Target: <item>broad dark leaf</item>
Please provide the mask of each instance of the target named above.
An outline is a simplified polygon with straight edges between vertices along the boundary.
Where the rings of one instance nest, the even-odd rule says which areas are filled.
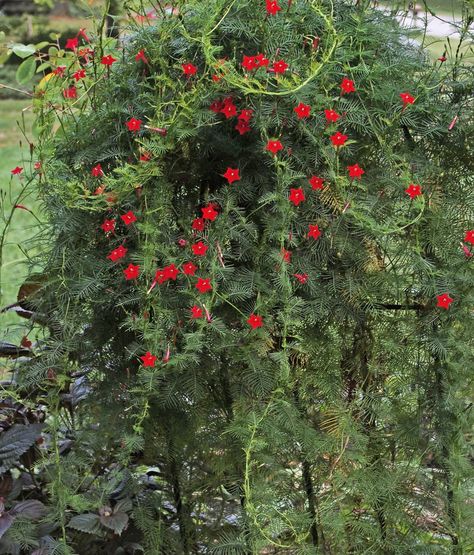
[[[125,513],[119,512],[113,514],[109,516],[100,516],[100,521],[102,525],[108,528],[113,530],[116,534],[120,535],[126,528],[128,524],[129,516]]]
[[[68,527],[85,533],[97,535],[102,535],[102,529],[101,531],[99,516],[95,514],[91,513],[86,513],[84,514],[76,515],[68,522]]]
[[[1,538],[14,522],[14,517],[12,516],[8,513],[3,513],[3,514],[0,518],[0,538]]]
[[[28,425],[16,424],[0,435],[0,475],[10,469],[23,453],[24,453],[33,445],[40,434],[43,426],[42,424],[32,424]]]
[[[18,516],[25,517],[31,519],[38,519],[42,517],[46,514],[46,508],[44,504],[37,500],[27,500],[21,502],[16,505],[11,509],[10,514]]]

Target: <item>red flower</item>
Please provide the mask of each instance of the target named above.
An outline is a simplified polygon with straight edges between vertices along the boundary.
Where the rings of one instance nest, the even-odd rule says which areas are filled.
[[[54,69],[53,73],[54,75],[58,75],[62,77],[64,76],[64,73],[66,69],[66,66],[58,66],[58,67]]]
[[[325,115],[327,122],[335,122],[341,117],[337,112],[332,109],[326,109],[325,111]]]
[[[42,166],[41,162],[37,161],[39,162],[35,162],[34,167],[35,170],[40,170]]]
[[[233,169],[229,167],[228,167],[225,174],[222,175],[227,179],[229,184],[231,184],[235,181],[239,181],[240,180],[239,169]]]
[[[289,66],[288,65],[284,60],[280,60],[273,63],[273,69],[276,74],[283,74]]]
[[[140,131],[142,120],[132,117],[126,124],[129,130],[135,132]]]
[[[250,56],[244,55],[242,63],[242,65],[246,70],[251,71],[258,68],[258,65],[255,57],[254,56]]]
[[[107,233],[109,232],[113,232],[115,229],[116,224],[116,220],[114,219],[106,219],[101,225],[102,230]]]
[[[269,59],[265,57],[265,55],[261,53],[260,53],[256,56],[255,57],[256,63],[257,63],[259,67],[267,67],[269,64]]]
[[[201,241],[198,242],[193,245],[192,246],[193,254],[197,256],[204,256],[206,253],[209,247],[206,245]]]
[[[305,201],[305,197],[304,192],[302,188],[291,188],[290,191],[289,200],[296,206],[298,206],[301,202]]]
[[[195,305],[191,308],[192,316],[190,316],[194,319],[198,319],[203,317],[203,310],[199,307]]]
[[[91,170],[91,175],[95,177],[100,177],[104,175],[103,172],[100,162]]]
[[[205,207],[201,208],[201,210],[203,215],[203,219],[213,221],[217,218],[218,214],[218,213],[215,209],[213,204],[209,204]]]
[[[82,69],[77,71],[71,76],[77,81],[78,81],[85,78],[86,77],[86,73],[84,69]]]
[[[438,295],[437,298],[437,306],[445,309],[449,309],[450,305],[454,300],[454,299],[450,297],[448,293],[443,293],[445,294]]]
[[[149,153],[145,152],[141,154],[139,160],[140,158],[140,161],[146,162],[150,161],[151,157],[151,155]]]
[[[127,226],[135,222],[137,219],[133,212],[132,211],[128,211],[128,212],[120,216],[125,225],[127,225]]]
[[[164,275],[166,279],[172,279],[170,280],[176,281],[177,277],[180,272],[178,268],[173,264],[170,264],[170,265],[164,268]]]
[[[166,282],[168,278],[164,269],[157,269],[155,275],[154,282],[156,282],[159,284]],[[150,290],[154,287],[155,283],[153,283],[151,288]]]
[[[200,293],[204,293],[213,289],[209,278],[205,279],[201,278],[198,278],[198,280],[195,286],[200,292]]]
[[[223,108],[219,111],[222,113],[226,116],[227,119],[234,117],[237,113],[237,108],[232,101],[231,99],[230,101],[224,102]]]
[[[333,135],[329,138],[335,147],[343,146],[347,140],[348,136],[343,134],[338,131]]]
[[[18,175],[22,173],[23,172],[23,168],[18,166],[11,170],[11,174],[14,175]]]
[[[79,42],[77,37],[75,38],[71,38],[67,39],[65,47],[65,49],[75,50],[77,47]]]
[[[466,243],[469,243],[474,245],[474,230],[468,230],[470,231],[466,231],[465,235],[464,240]]]
[[[239,120],[244,120],[242,121],[248,122],[250,121],[253,115],[253,110],[251,109],[243,109],[240,113],[238,117]]]
[[[192,263],[193,262],[187,262],[182,266],[182,270],[185,275],[189,275],[194,276],[196,271],[197,271],[197,266]]]
[[[410,184],[410,185],[405,191],[410,197],[412,199],[416,198],[417,196],[422,195],[421,187],[420,185]]]
[[[300,102],[298,106],[294,108],[294,111],[297,115],[299,119],[303,119],[309,117],[310,115],[311,110],[311,106]]]
[[[148,60],[145,54],[145,53],[144,49],[142,49],[136,54],[135,59],[137,62],[141,60],[145,63],[148,63]]]
[[[320,238],[321,232],[319,229],[318,225],[311,225],[310,223],[309,227],[309,231],[307,235],[307,236],[312,238],[316,240]]]
[[[267,142],[266,150],[275,154],[282,150],[284,148],[283,147],[282,143],[278,140],[271,140]]]
[[[361,176],[366,172],[357,164],[353,164],[355,165],[349,166],[347,167],[350,177],[354,179],[354,178],[358,178],[360,181]]]
[[[251,130],[251,128],[245,120],[241,119],[240,118],[235,128],[240,134],[241,135],[243,135]]]
[[[438,61],[440,61],[442,63],[446,61],[447,59],[447,57],[443,55],[442,57],[441,55],[438,59]]]
[[[415,102],[415,98],[411,95],[408,93],[400,93],[400,95],[399,95],[402,100],[404,107],[405,108],[408,104],[412,104]]]
[[[64,98],[68,99],[72,99],[77,98],[77,90],[75,86],[72,86],[63,90],[63,94]]]
[[[266,0],[266,6],[267,14],[270,15],[276,15],[282,8],[277,4],[279,3],[275,0]]]
[[[114,261],[118,260],[122,258],[126,255],[128,249],[124,247],[122,245],[112,251],[112,252],[106,257],[112,261]]]
[[[77,37],[82,37],[84,40],[85,41],[89,43],[90,41],[90,40],[87,34],[86,35],[86,31],[84,28],[80,28],[77,34]]]
[[[195,230],[199,231],[203,231],[205,227],[205,220],[202,218],[197,218],[193,220],[192,225],[192,229]]]
[[[210,110],[216,113],[220,113],[223,107],[224,107],[224,103],[220,101],[215,101],[213,102],[212,102],[210,106],[209,105]]]
[[[145,355],[140,357],[141,360],[144,367],[154,367],[157,359],[157,356],[152,355],[149,351]]]
[[[222,78],[223,77],[216,74],[213,74],[212,76],[212,80],[215,82],[219,82]]]
[[[355,92],[355,90],[354,81],[351,80],[345,77],[342,81],[340,86],[342,90],[342,94],[353,92]]]
[[[299,279],[298,280],[301,284],[305,284],[307,282],[308,278],[308,274],[300,274],[296,273],[294,274],[293,274],[295,278]]]
[[[114,56],[110,55],[106,55],[108,56],[103,56],[101,60],[101,64],[109,67],[113,65],[113,64],[118,60],[112,57]]]
[[[251,329],[256,329],[263,326],[263,319],[260,315],[251,314],[247,321],[247,323],[253,328]]]
[[[282,248],[281,251],[282,258],[284,262],[289,263],[291,262],[291,258],[292,252],[287,250],[284,248]]]
[[[313,190],[319,190],[324,188],[324,179],[316,176],[313,176],[308,180]]]
[[[197,71],[197,67],[191,63],[183,63],[182,66],[184,75],[190,76],[195,75]]]
[[[136,279],[139,275],[140,266],[131,264],[129,264],[129,265],[124,271],[125,279],[128,280]]]

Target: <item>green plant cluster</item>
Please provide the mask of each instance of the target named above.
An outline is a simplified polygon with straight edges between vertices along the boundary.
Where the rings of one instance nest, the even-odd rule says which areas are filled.
[[[4,527],[0,553],[34,553],[261,554],[466,554],[472,551],[472,469],[468,451],[472,421],[472,234],[474,217],[472,71],[459,57],[435,62],[403,33],[396,21],[365,2],[302,0],[272,2],[248,0],[186,0],[151,12],[142,2],[128,2],[130,29],[123,41],[102,38],[103,20],[91,45],[81,35],[77,47],[53,52],[35,96],[38,138],[32,157],[37,166],[22,179],[34,179],[49,222],[38,240],[45,242],[41,274],[32,275],[16,306],[30,318],[33,343],[17,362],[8,394],[18,413],[25,411],[42,432],[22,445],[36,448],[30,467],[11,461],[2,476],[7,509],[21,499],[41,500],[47,513],[32,531],[19,519]],[[347,136],[339,147],[331,139],[338,131]],[[258,53],[269,61],[250,69]],[[324,110],[333,110],[341,117],[332,122]],[[229,170],[239,172],[239,180],[226,179]],[[419,186],[422,194],[409,196],[410,186]],[[352,82],[354,90],[340,89],[343,80]],[[298,114],[300,106],[310,106],[310,114]]]

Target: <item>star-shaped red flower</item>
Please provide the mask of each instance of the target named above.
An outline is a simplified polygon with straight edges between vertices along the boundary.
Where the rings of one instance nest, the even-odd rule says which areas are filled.
[[[313,176],[308,180],[313,190],[322,190],[324,187],[324,179],[316,176]]]
[[[212,111],[215,113],[220,113],[225,104],[220,101],[215,101],[211,103],[209,107],[211,111]]]
[[[260,316],[255,314],[251,314],[247,321],[247,323],[253,328],[251,329],[256,329],[262,327],[263,325],[263,318]]]
[[[204,279],[202,278],[198,278],[198,280],[195,286],[200,292],[201,293],[205,293],[208,291],[212,290],[212,286],[209,278]]]
[[[414,184],[410,184],[408,188],[404,191],[410,196],[411,199],[417,198],[415,197],[422,195],[422,193],[421,186],[419,185]]]
[[[138,265],[129,264],[129,266],[124,270],[124,274],[127,281],[128,280],[136,279],[139,275],[140,266]]]
[[[445,294],[438,295],[437,298],[437,306],[445,309],[449,309],[450,305],[454,300],[448,293],[443,293]]]
[[[284,60],[274,61],[273,67],[274,73],[279,74],[283,74],[289,66],[288,65]]]
[[[132,211],[128,211],[128,212],[120,216],[125,225],[130,225],[136,221],[137,219],[133,212]]]
[[[265,57],[266,56],[262,53],[260,53],[256,56],[255,57],[256,63],[257,63],[259,67],[267,67],[269,64],[269,59]]]
[[[112,251],[112,252],[106,257],[112,261],[114,261],[118,260],[122,258],[126,255],[127,251],[127,248],[125,248],[122,245]]]
[[[281,250],[281,252],[282,258],[284,262],[289,263],[291,262],[291,258],[292,252],[288,250],[283,247]]]
[[[253,115],[253,110],[251,109],[243,109],[238,116],[238,119],[243,121],[248,122],[250,121]]]
[[[107,219],[102,223],[101,227],[104,232],[109,233],[107,232],[112,232],[115,230],[116,220],[114,219]]]
[[[204,218],[195,218],[192,223],[192,229],[198,231],[203,231],[205,228],[205,222]]]
[[[182,64],[182,67],[184,75],[188,76],[188,77],[196,74],[197,71],[197,67],[191,63],[186,63]]]
[[[294,112],[297,114],[298,119],[304,119],[310,116],[311,110],[311,106],[300,102],[298,106],[294,108]]]
[[[173,264],[171,264],[163,269],[164,273],[166,279],[170,279],[171,280],[176,281],[177,277],[180,272],[178,268]]]
[[[85,72],[84,68],[73,73],[72,77],[76,80],[76,82],[86,77],[86,70]]]
[[[304,192],[302,188],[291,188],[290,191],[289,200],[296,206],[298,206],[301,202],[305,201],[305,197]]]
[[[194,319],[198,319],[203,317],[203,310],[199,307],[195,305],[191,308],[192,315],[190,316]]]
[[[281,8],[276,0],[266,0],[266,8],[268,15],[276,15],[283,8]]]
[[[23,168],[18,166],[11,170],[11,174],[14,175],[18,175],[22,173],[23,172]]]
[[[254,56],[250,56],[244,55],[242,63],[242,65],[246,70],[251,71],[258,68],[258,65],[255,57]]]
[[[305,284],[308,280],[308,274],[303,274],[295,273],[294,276],[301,284]]]
[[[325,111],[325,115],[327,122],[336,122],[341,117],[337,112],[332,109],[326,109]]]
[[[65,49],[74,50],[77,48],[79,42],[77,37],[73,38],[71,38],[67,39],[65,47]]]
[[[102,168],[100,163],[93,167],[91,171],[91,175],[95,177],[100,177],[104,175]]]
[[[168,279],[166,272],[164,269],[157,269],[155,275],[155,282],[158,282],[156,283],[161,284],[167,281]]]
[[[141,360],[144,367],[154,367],[157,359],[158,357],[153,355],[149,352],[148,351],[145,355],[140,357]]]
[[[415,101],[415,99],[411,94],[407,93],[400,93],[400,95],[399,95],[403,103],[404,107],[405,107],[409,104],[413,104]]]
[[[129,130],[135,132],[140,131],[142,120],[132,117],[126,124]]]
[[[464,241],[467,243],[473,244],[474,246],[474,230],[467,230],[465,234]]]
[[[103,56],[101,59],[101,64],[109,67],[113,65],[117,60],[111,55],[106,55],[108,56]]]
[[[321,236],[321,232],[319,229],[318,225],[311,225],[310,223],[309,227],[309,231],[307,235],[307,236],[312,238],[316,240]]]
[[[236,181],[240,181],[239,169],[233,169],[229,167],[228,167],[225,174],[222,175],[227,179],[229,184],[231,184]]]
[[[182,266],[182,270],[185,275],[189,275],[194,276],[197,270],[197,266],[191,262],[187,262]]]
[[[145,54],[145,53],[144,49],[142,49],[136,54],[135,59],[137,62],[141,60],[145,63],[148,63],[148,60]]]
[[[284,148],[283,147],[282,143],[278,140],[269,140],[266,146],[266,150],[274,154],[275,154],[282,150]]]
[[[199,256],[204,256],[206,253],[209,247],[206,245],[201,241],[199,241],[199,242],[192,245],[192,250],[194,255]]]
[[[229,102],[225,102],[223,108],[219,111],[222,113],[226,116],[227,120],[237,115],[237,108],[233,102],[231,101],[227,101]]]
[[[251,128],[248,123],[244,120],[240,118],[235,128],[239,133],[241,135],[243,135],[251,130]]]
[[[351,80],[345,77],[342,81],[340,86],[342,91],[342,94],[353,92],[355,92],[355,86],[354,81]]]
[[[63,94],[64,98],[68,99],[72,99],[77,98],[77,90],[75,86],[72,86],[63,90]]]
[[[205,207],[201,208],[203,219],[213,221],[217,218],[218,214],[219,213],[215,210],[214,205],[210,203]]]
[[[343,146],[347,140],[348,136],[343,134],[338,131],[335,134],[330,137],[330,139],[332,143],[335,147]]]
[[[361,176],[366,172],[357,164],[350,166],[347,167],[349,174],[352,179],[356,178],[360,180]]]

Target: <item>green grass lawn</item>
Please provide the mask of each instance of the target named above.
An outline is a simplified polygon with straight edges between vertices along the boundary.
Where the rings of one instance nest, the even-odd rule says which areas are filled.
[[[31,188],[18,203],[17,196],[26,181],[26,176],[11,176],[11,169],[18,165],[27,169],[29,164],[29,155],[28,142],[32,140],[30,131],[33,115],[28,100],[1,100],[0,105],[0,188],[2,192],[2,206],[0,206],[0,233],[6,229],[6,236],[2,255],[0,293],[0,306],[3,307],[16,301],[18,289],[27,274],[27,254],[31,251],[29,241],[35,234],[37,221],[31,213],[22,209],[15,209],[9,225],[7,229],[4,220],[9,218],[13,206],[17,203],[24,205],[36,214],[38,209]],[[25,321],[12,313],[0,314],[0,340],[17,341],[23,335],[19,326],[24,325]],[[25,129],[27,140],[23,134],[21,128]]]

